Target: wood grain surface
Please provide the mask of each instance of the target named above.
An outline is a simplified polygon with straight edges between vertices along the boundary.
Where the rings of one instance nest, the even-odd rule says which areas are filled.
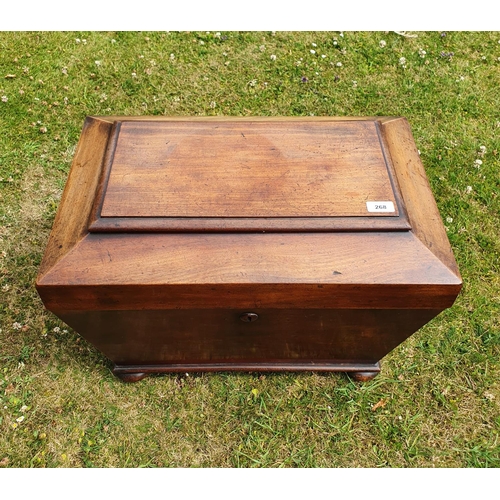
[[[365,304],[379,308],[389,307],[442,308],[450,306],[459,291],[461,281],[410,232],[395,233],[330,233],[206,234],[90,234],[70,253],[39,281],[40,292],[50,308],[127,309],[136,307],[153,308],[229,308],[262,305],[283,308],[307,304],[307,307],[361,307]]]
[[[124,378],[138,381],[147,371],[175,371],[187,366],[202,369],[305,369],[309,366],[365,372],[370,376],[378,370],[377,361],[454,301],[463,284],[408,123],[403,118],[248,118],[95,117],[87,119],[35,285],[46,307],[79,332],[113,361]],[[362,213],[371,197],[395,203],[395,215]],[[258,320],[247,324],[239,319],[244,312],[258,314]]]
[[[47,271],[88,233],[88,220],[95,198],[102,171],[109,137],[113,125],[97,118],[86,118],[80,140],[77,146],[71,169],[59,206],[39,271],[39,276]]]
[[[460,278],[459,271],[435,200],[426,174],[415,144],[408,121],[404,117],[385,121],[382,126],[382,135],[388,146],[395,169],[397,180],[400,186],[405,206],[414,234],[444,263]]]
[[[291,123],[275,122],[131,122],[123,121],[117,142],[101,213],[101,217],[269,217],[398,216],[398,211],[375,122],[365,121]],[[394,212],[368,213],[366,201],[392,201]]]
[[[415,310],[371,310],[367,309],[333,310],[300,309],[288,310],[256,309],[260,319],[251,323],[243,323],[238,317],[246,310],[211,310],[125,311],[101,311],[89,312],[67,311],[62,315],[62,319],[82,334],[118,365],[154,365],[188,363],[243,363],[272,362],[276,363],[344,361],[349,363],[368,362],[375,363],[438,313],[434,310],[419,311]]]

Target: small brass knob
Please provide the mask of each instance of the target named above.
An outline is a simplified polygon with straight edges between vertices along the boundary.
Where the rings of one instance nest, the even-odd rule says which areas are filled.
[[[258,314],[254,313],[244,313],[240,315],[240,319],[244,322],[252,322],[256,321],[259,317]]]

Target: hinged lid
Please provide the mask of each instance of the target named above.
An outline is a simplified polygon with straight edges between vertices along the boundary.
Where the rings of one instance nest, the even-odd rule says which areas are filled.
[[[100,192],[96,201],[93,220],[89,228],[91,232],[124,231],[294,231],[313,230],[330,231],[409,230],[409,226],[394,176],[390,156],[386,150],[376,120],[332,121],[287,120],[245,121],[229,118],[223,121],[179,121],[166,119],[159,121],[117,121],[109,141]]]
[[[319,117],[282,119],[252,118],[87,117],[37,277],[37,287],[47,308],[53,312],[78,311],[205,309],[225,309],[251,312],[254,308],[285,309],[405,309],[410,308],[434,309],[451,306],[462,284],[447,235],[408,124],[405,118],[385,117],[371,119]],[[176,193],[160,176],[169,170],[163,164],[176,158],[175,152],[159,153],[168,140],[177,140],[179,152],[184,142],[201,136],[200,145],[211,160],[208,165],[221,175],[226,174],[221,165],[229,169],[236,157],[241,168],[243,153],[234,145],[242,132],[261,154],[244,156],[256,173],[275,164],[285,172],[283,162],[301,174],[295,186],[299,194],[293,194],[292,176],[285,175],[281,190],[303,206],[303,216],[291,217],[276,201],[278,189],[265,194],[275,215],[238,217],[232,214],[207,217],[169,215],[168,196],[162,212],[153,213],[149,192],[159,197],[163,189]],[[345,203],[328,211],[328,199],[362,199],[366,196],[389,196],[399,215],[355,210]],[[359,182],[329,183],[330,194],[315,197],[322,203],[310,203],[321,187],[308,188],[308,183],[318,179],[321,165],[332,165],[331,176],[339,168],[358,177]],[[186,196],[197,194],[190,183],[181,183],[179,178],[193,176],[192,163],[183,159],[186,172],[179,165],[172,185],[178,190],[186,188]],[[141,200],[134,191],[140,185],[152,216],[123,216],[131,199],[136,207]],[[229,193],[228,184],[221,187],[207,174],[207,191]],[[279,148],[283,163],[269,160],[271,147]],[[201,163],[205,157],[190,149],[186,154]],[[124,183],[137,174],[142,183]],[[143,174],[153,172],[151,182],[141,180]],[[325,160],[318,159],[317,150],[326,151]],[[234,156],[224,149],[224,144],[231,144]],[[197,207],[194,196],[185,207]],[[113,189],[125,190],[113,199]],[[228,205],[233,211],[244,203]],[[212,138],[220,133],[231,139]],[[255,157],[263,158],[259,164],[253,162]],[[89,220],[94,229],[89,233]]]

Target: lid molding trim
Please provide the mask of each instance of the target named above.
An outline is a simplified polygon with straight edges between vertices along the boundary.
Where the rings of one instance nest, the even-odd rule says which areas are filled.
[[[372,163],[361,164],[361,168],[354,168],[354,175],[368,175],[374,182],[386,184],[382,191],[390,190],[391,194],[387,201],[395,207],[395,211],[359,212],[359,207],[349,214],[344,208],[337,214],[329,214],[323,209],[304,205],[304,215],[296,214],[290,215],[284,214],[254,215],[229,214],[213,215],[181,215],[177,213],[158,215],[156,205],[146,196],[146,203],[153,208],[149,215],[147,209],[142,215],[134,216],[134,210],[127,208],[130,196],[138,198],[122,180],[129,175],[141,175],[142,164],[128,163],[124,155],[127,149],[144,148],[148,145],[150,129],[154,131],[156,124],[166,127],[165,132],[183,125],[177,135],[181,138],[190,136],[190,124],[166,117],[158,122],[126,119],[113,121],[106,149],[98,190],[88,222],[88,229],[90,233],[125,232],[294,232],[407,231],[411,229],[388,146],[381,128],[385,119],[379,119],[335,120],[326,124],[324,120],[308,120],[303,122],[319,127],[311,129],[325,140],[329,125],[335,136],[337,126],[341,128],[340,134],[347,134],[348,147],[356,145],[357,121],[360,133],[379,157],[376,176],[364,173],[372,168]],[[250,127],[253,134],[257,130],[265,133],[275,134],[285,122],[289,128],[293,123],[273,118],[255,122],[249,121],[243,122],[228,116],[222,123],[228,131],[234,123],[238,125],[238,134],[242,125]],[[120,144],[120,132],[126,130],[125,138],[132,139],[137,129],[137,144],[131,146]],[[106,198],[110,184],[117,193],[122,193],[117,201],[111,202]],[[116,149],[121,149],[118,154],[122,163],[124,158],[127,166],[114,166]],[[214,122],[209,120],[205,123],[201,120],[196,122],[198,128],[213,126]],[[345,187],[347,193],[357,185],[355,181]],[[154,196],[156,183],[147,182],[152,190],[150,194]],[[153,141],[159,144],[164,137],[159,133]],[[333,157],[327,156],[325,161],[335,161]],[[117,207],[116,216],[109,207]],[[300,120],[294,120],[294,124],[300,125]],[[112,170],[118,168],[112,179]],[[367,204],[376,200],[366,199]],[[107,202],[108,209],[102,209]],[[323,192],[323,202],[327,199]],[[158,193],[163,196],[161,188]],[[268,124],[270,132],[266,132]],[[251,128],[258,125],[257,129]]]

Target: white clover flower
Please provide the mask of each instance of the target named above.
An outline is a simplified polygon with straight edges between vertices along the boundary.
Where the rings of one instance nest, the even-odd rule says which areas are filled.
[[[471,186],[467,186],[466,189],[466,193],[469,194],[471,193],[473,189],[472,188]]]
[[[447,223],[451,223],[453,222],[453,218],[451,217],[447,217],[446,220]]]
[[[200,45],[204,45],[206,43],[202,40],[200,40],[199,43]]]
[[[312,49],[311,48],[310,53],[314,55],[316,52],[316,51]]]
[[[216,32],[214,36],[218,38],[222,37],[221,36],[221,33],[220,32]]]
[[[116,41],[115,39],[111,39],[111,43],[113,44],[117,42]]]
[[[23,405],[20,410],[22,412],[26,411],[28,408],[28,407],[29,406]]]
[[[1,101],[5,103],[6,102],[8,102],[8,97],[4,95],[1,97]]]
[[[75,43],[79,44],[80,42],[81,44],[81,40],[78,38],[76,38],[75,41]]]
[[[418,52],[421,58],[425,58],[426,54],[427,54],[426,51],[420,48],[419,47],[419,51]]]
[[[276,59],[276,55],[274,54],[273,53],[270,57],[271,60],[275,61]]]
[[[338,67],[342,67],[342,63],[341,62],[337,62],[336,65]]]
[[[20,323],[16,322],[14,322],[12,326],[13,329],[15,330],[19,330],[23,327],[22,326]]]
[[[96,60],[95,63],[95,65],[99,67],[100,65],[101,67],[101,63],[102,64],[100,60]]]
[[[357,88],[357,81],[352,81],[353,87],[353,88]]]
[[[480,149],[479,153],[478,154],[482,156],[486,153],[487,150],[485,146],[481,145],[479,149]]]
[[[382,48],[386,47],[386,42],[385,40],[381,40],[379,43],[379,46]]]
[[[86,39],[82,39],[81,41],[84,45],[88,42],[87,41]]]
[[[404,68],[406,67],[406,59],[405,57],[401,57],[399,60],[399,64]]]
[[[323,59],[326,58],[326,55],[322,54],[321,56]]]
[[[21,416],[17,418],[16,421],[16,422],[20,423],[26,418],[23,416]]]
[[[216,107],[216,103],[215,101],[211,101],[209,105],[211,109],[214,109]]]
[[[260,51],[263,52],[264,52],[266,48],[265,45],[261,45],[259,48]]]
[[[475,165],[475,168],[480,168],[480,166],[481,166],[483,162],[479,159],[478,159],[474,161]]]
[[[175,58],[175,56],[172,52],[169,57],[170,60],[174,60]]]
[[[60,327],[57,327],[57,326],[53,328],[53,332],[55,333],[59,333],[60,331]]]
[[[312,43],[310,44],[314,47],[317,47],[317,44],[316,43]]]

